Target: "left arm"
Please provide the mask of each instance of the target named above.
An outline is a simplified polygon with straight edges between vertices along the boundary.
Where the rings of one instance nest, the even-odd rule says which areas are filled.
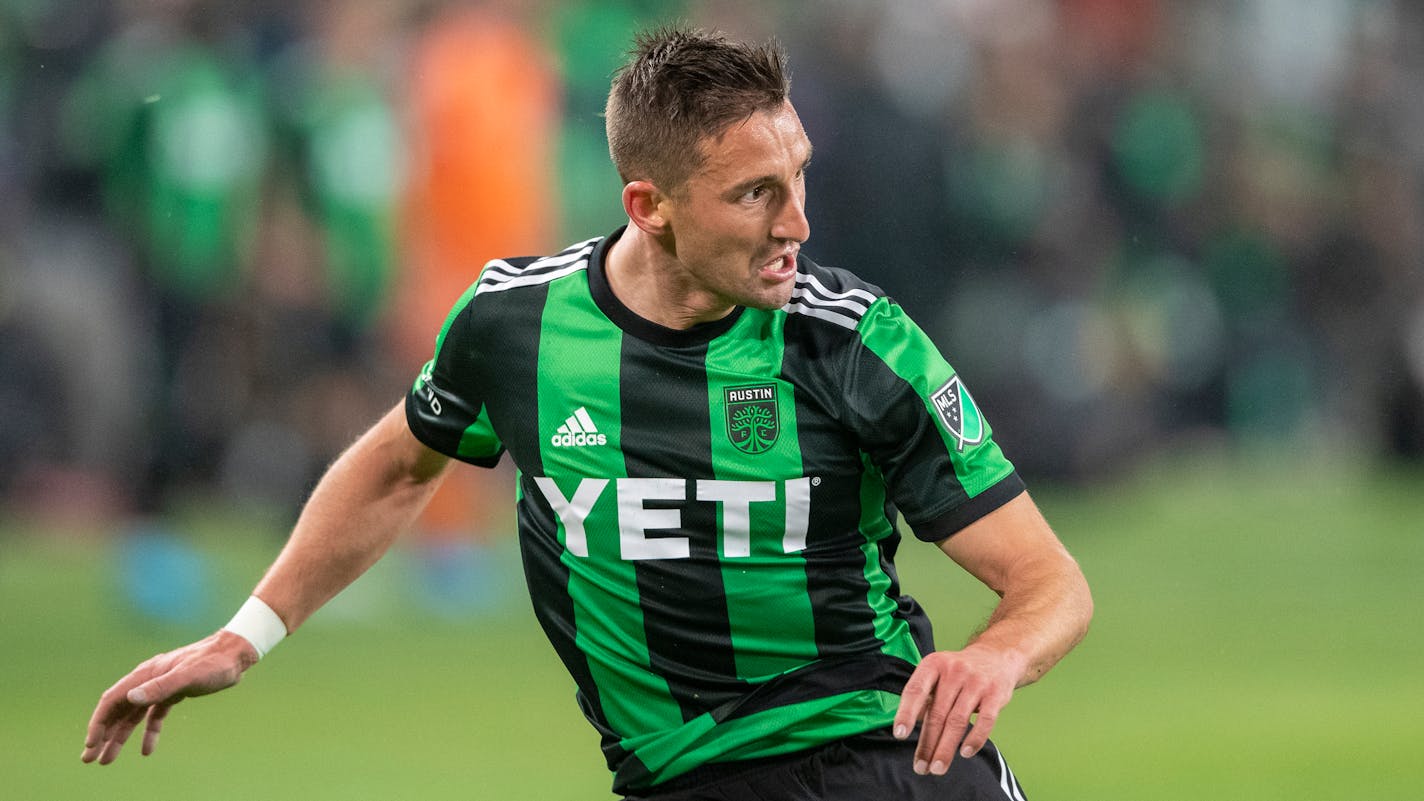
[[[957,748],[964,757],[972,756],[984,745],[1002,708],[1010,701],[1013,690],[1038,680],[1085,636],[1094,606],[1087,583],[1077,564],[1058,539],[1026,492],[938,544],[949,557],[1002,597],[985,626],[962,650],[937,652],[926,656],[907,682],[894,722],[895,737],[906,738],[919,720],[923,722],[915,758],[916,773],[945,773]],[[974,715],[974,728],[963,736]]]

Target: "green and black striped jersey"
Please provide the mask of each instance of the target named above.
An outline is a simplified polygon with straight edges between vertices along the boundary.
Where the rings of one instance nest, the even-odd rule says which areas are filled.
[[[491,261],[452,311],[405,405],[416,437],[438,451],[474,464],[493,465],[507,449],[518,468],[518,535],[536,617],[576,682],[582,711],[599,731],[618,793],[659,783],[705,763],[779,755],[890,724],[912,666],[932,647],[927,617],[898,587],[893,561],[899,540],[892,517],[897,508],[921,539],[938,542],[1005,503],[1024,489],[963,385],[923,332],[883,292],[847,273],[800,258],[793,300],[780,310],[736,309],[723,319],[684,330],[670,330],[632,314],[611,292],[604,271],[604,251],[622,230],[549,257]]]

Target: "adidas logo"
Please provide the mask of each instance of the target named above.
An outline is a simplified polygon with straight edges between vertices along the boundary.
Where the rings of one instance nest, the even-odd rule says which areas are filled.
[[[551,438],[551,444],[558,447],[599,446],[608,444],[606,435],[599,433],[585,407],[580,407],[557,429],[557,433]]]

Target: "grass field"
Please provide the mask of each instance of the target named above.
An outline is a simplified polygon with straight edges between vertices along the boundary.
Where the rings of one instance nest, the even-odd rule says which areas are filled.
[[[1424,471],[1329,471],[1295,466],[1163,465],[1106,488],[1038,494],[1040,503],[1090,576],[1099,610],[1089,639],[1041,684],[1019,691],[995,734],[1033,799],[1089,800],[1415,798],[1424,791],[1424,560]],[[220,624],[242,599],[277,545],[276,533],[215,519],[194,524],[210,571],[211,619],[200,626],[143,624],[117,599],[113,548],[95,537],[38,537],[22,523],[0,528],[0,684],[6,700],[0,719],[0,799],[87,799],[540,799],[611,799],[593,732],[575,711],[572,688],[520,599],[486,622],[441,622],[407,599],[409,557],[396,553],[255,669],[236,690],[175,708],[156,756],[141,760],[135,749],[107,769],[78,763],[85,723],[98,693],[133,663]],[[909,542],[901,551],[902,582],[934,615],[941,646],[958,641],[989,612],[993,596],[960,574],[933,548]],[[507,582],[519,581],[511,549]]]

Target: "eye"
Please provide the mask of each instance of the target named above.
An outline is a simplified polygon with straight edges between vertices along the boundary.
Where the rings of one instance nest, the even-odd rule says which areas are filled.
[[[742,200],[749,202],[755,202],[760,200],[768,191],[766,185],[757,185],[742,195]]]

